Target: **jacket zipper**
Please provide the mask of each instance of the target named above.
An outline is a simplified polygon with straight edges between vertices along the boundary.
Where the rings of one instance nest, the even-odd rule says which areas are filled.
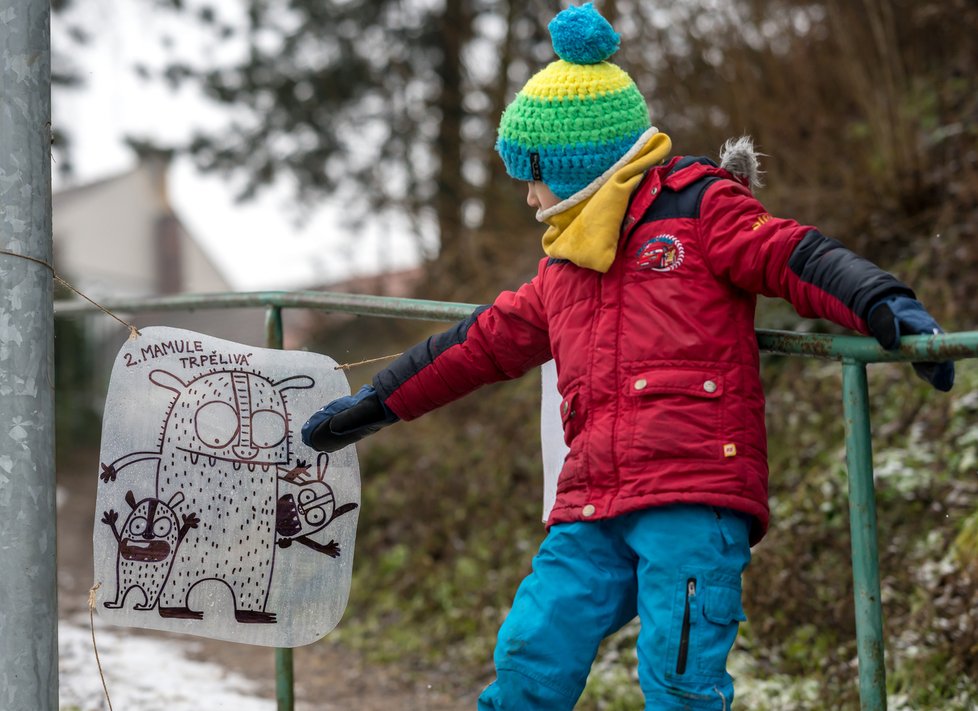
[[[691,598],[694,598],[696,594],[696,578],[691,577],[687,580],[685,601],[676,669],[676,673],[680,675],[684,674],[686,670],[689,646],[689,639],[691,619],[690,608]]]

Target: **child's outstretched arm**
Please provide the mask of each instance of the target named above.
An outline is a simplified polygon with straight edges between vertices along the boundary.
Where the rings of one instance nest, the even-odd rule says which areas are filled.
[[[543,260],[537,277],[516,291],[502,292],[492,305],[483,306],[448,330],[410,348],[389,366],[376,374],[371,385],[365,385],[357,394],[333,401],[312,416],[302,428],[302,438],[306,444],[321,451],[335,451],[401,419],[411,420],[467,394],[486,384],[517,377],[552,358],[546,316],[539,294],[539,284],[546,266]]]
[[[786,298],[803,317],[821,317],[876,338],[887,349],[898,348],[900,335],[930,334],[942,332],[909,287],[892,275],[810,226],[803,226],[792,220],[772,217],[744,186],[729,180],[719,180],[707,189],[701,205],[701,225],[711,270],[748,292]],[[936,388],[945,391],[952,387],[955,366],[949,361],[942,363],[914,363],[915,371]]]

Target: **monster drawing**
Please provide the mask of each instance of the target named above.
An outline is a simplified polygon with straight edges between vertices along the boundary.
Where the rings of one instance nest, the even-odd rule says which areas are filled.
[[[204,612],[190,608],[191,590],[204,581],[220,581],[232,592],[235,618],[240,623],[274,623],[277,617],[266,608],[274,566],[278,476],[290,459],[290,418],[285,395],[286,390],[311,388],[315,382],[305,374],[274,382],[254,371],[224,370],[203,374],[187,382],[167,371],[158,369],[149,372],[149,381],[174,393],[163,423],[157,451],[132,452],[103,467],[100,476],[106,483],[114,480],[121,469],[147,459],[156,459],[156,496],[165,501],[180,491],[186,498],[187,507],[199,514],[199,524],[179,550],[159,598],[158,614],[170,618],[201,619]]]
[[[324,480],[329,459],[327,453],[320,453],[317,462],[317,478],[308,477],[308,467],[301,464],[280,479],[279,496],[277,504],[276,531],[278,535],[277,545],[285,549],[294,541],[333,558],[340,556],[340,546],[334,539],[323,545],[309,536],[324,529],[336,518],[357,508],[357,503],[347,503],[337,508],[333,490]]]
[[[118,513],[111,509],[104,513],[102,522],[109,526],[118,544],[116,597],[113,601],[104,603],[105,607],[113,609],[122,608],[129,593],[135,588],[143,594],[143,602],[134,605],[135,610],[148,610],[156,606],[162,589],[170,573],[177,550],[191,528],[196,528],[199,522],[195,513],[184,514],[180,525],[174,509],[183,502],[184,496],[178,492],[165,502],[153,497],[146,498],[137,503],[133,491],[128,491],[125,498],[131,510],[122,527],[121,533],[117,528]]]

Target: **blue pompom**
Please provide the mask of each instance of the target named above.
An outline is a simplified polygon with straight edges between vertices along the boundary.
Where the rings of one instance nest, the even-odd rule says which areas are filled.
[[[620,38],[606,19],[598,13],[590,2],[579,7],[569,7],[558,14],[548,25],[554,49],[559,57],[568,62],[578,64],[596,64],[609,58],[619,49]]]

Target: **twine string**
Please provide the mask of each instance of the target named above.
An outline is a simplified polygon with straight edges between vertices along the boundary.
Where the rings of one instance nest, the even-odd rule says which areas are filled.
[[[95,637],[94,618],[94,612],[96,605],[96,592],[101,586],[101,582],[98,582],[90,589],[88,597],[88,604],[90,616],[90,624],[93,647],[100,676],[109,711],[113,711],[113,709],[100,659]]]
[[[402,353],[393,354],[351,363],[339,364],[334,367],[334,370],[348,370],[356,366],[368,364],[392,359],[400,356]]]
[[[51,264],[41,259],[3,249],[0,249],[0,254],[4,254],[24,259],[38,264],[48,269],[55,280],[117,321],[127,328],[130,332],[129,339],[132,340],[141,335],[138,329],[133,325],[127,322],[80,291],[60,276]]]

